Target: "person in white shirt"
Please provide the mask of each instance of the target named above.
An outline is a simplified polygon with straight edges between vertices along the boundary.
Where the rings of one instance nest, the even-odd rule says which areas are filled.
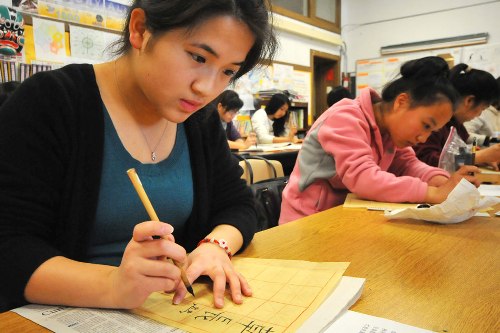
[[[475,138],[478,145],[483,146],[489,146],[490,143],[496,143],[500,142],[499,133],[500,135],[500,76],[496,79],[499,89],[499,94],[498,99],[491,104],[488,108],[484,109],[480,115],[470,121],[463,123],[470,135],[468,141],[470,144]]]
[[[285,94],[279,93],[272,96],[264,109],[260,109],[255,112],[251,118],[253,129],[257,136],[257,142],[261,144],[272,143],[279,143],[288,142],[297,143],[301,141],[294,136],[297,132],[297,128],[295,124],[290,125],[288,121],[289,117],[289,113],[288,110],[291,104],[289,99]]]

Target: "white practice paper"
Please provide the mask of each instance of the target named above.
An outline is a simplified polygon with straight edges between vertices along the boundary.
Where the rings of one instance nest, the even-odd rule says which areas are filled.
[[[107,332],[136,333],[144,332],[153,333],[184,333],[185,331],[159,323],[151,319],[120,310],[81,308],[32,304],[10,310],[52,331],[60,333],[84,333]]]
[[[444,224],[458,223],[466,220],[473,216],[480,211],[499,203],[500,203],[500,198],[492,196],[481,197],[481,195],[477,188],[467,180],[462,179],[450,193],[447,198],[443,203],[426,208],[407,208],[390,211],[386,211],[384,215],[389,219],[398,219],[409,218]]]
[[[346,311],[327,329],[323,332],[328,333],[403,333],[432,333],[433,331],[427,330],[396,322],[391,320],[364,314],[352,311]]]

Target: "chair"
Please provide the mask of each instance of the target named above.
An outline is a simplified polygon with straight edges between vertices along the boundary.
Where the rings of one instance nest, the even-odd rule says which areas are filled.
[[[246,180],[251,189],[254,196],[255,206],[257,212],[258,224],[258,231],[264,230],[278,225],[281,207],[282,195],[283,190],[288,182],[288,176],[284,176],[283,168],[279,161],[269,160],[259,156],[248,156],[244,157],[240,155],[236,157],[240,160],[240,166],[243,168],[244,172],[241,178]]]
[[[255,159],[255,155],[254,157],[246,157],[246,161],[239,161],[239,163],[242,168],[244,172],[241,178],[246,180],[247,184],[250,185],[260,181],[284,176],[283,168],[281,162],[274,160]],[[247,162],[249,163],[251,168],[251,173],[247,166]],[[268,163],[269,161],[272,165],[272,166]],[[272,167],[274,165],[274,171]],[[253,171],[253,177],[251,176]],[[273,173],[276,172],[276,174]]]

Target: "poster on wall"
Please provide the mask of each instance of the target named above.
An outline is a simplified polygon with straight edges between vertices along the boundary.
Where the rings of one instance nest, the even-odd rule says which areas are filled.
[[[34,39],[36,59],[39,61],[45,61],[63,63],[66,59],[66,53],[65,30],[64,23],[47,20],[34,17],[32,19],[33,25]]]
[[[500,44],[494,44],[490,45],[484,45],[464,48],[462,57],[462,61],[470,66],[470,67],[483,70],[489,72],[496,78],[500,76]]]
[[[469,46],[453,48],[431,50],[419,52],[402,54],[394,57],[385,57],[369,59],[364,59],[356,61],[356,96],[358,96],[360,90],[366,87],[371,87],[380,93],[385,84],[396,78],[399,74],[400,67],[407,61],[427,56],[450,56],[452,60],[452,65],[456,65],[460,63],[465,63],[474,68],[481,69],[491,73],[495,78],[500,76],[500,44],[495,44],[487,45]]]

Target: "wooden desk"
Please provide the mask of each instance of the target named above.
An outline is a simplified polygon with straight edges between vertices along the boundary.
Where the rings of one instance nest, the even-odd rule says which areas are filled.
[[[453,225],[441,225],[411,220],[388,221],[378,212],[339,207],[281,226],[258,233],[243,256],[250,257],[292,259],[315,261],[347,261],[351,263],[345,275],[366,278],[366,286],[360,299],[351,310],[386,318],[438,332],[460,333],[465,332],[477,333],[500,332],[500,218],[487,218],[475,217],[465,222]],[[46,330],[11,312],[0,314],[0,332],[37,332]]]
[[[485,168],[480,168],[482,172],[476,175],[480,182],[483,183],[489,183],[497,185],[500,184],[500,172],[496,172]]]
[[[361,299],[353,306],[352,310],[393,320],[438,332],[483,332],[500,333],[500,218],[487,218],[475,217],[465,222],[453,225],[441,225],[412,220],[386,220],[381,212],[338,207],[309,217],[258,233],[244,255],[250,257],[293,259],[301,259],[311,261],[347,261],[352,262],[344,275],[367,278]]]

